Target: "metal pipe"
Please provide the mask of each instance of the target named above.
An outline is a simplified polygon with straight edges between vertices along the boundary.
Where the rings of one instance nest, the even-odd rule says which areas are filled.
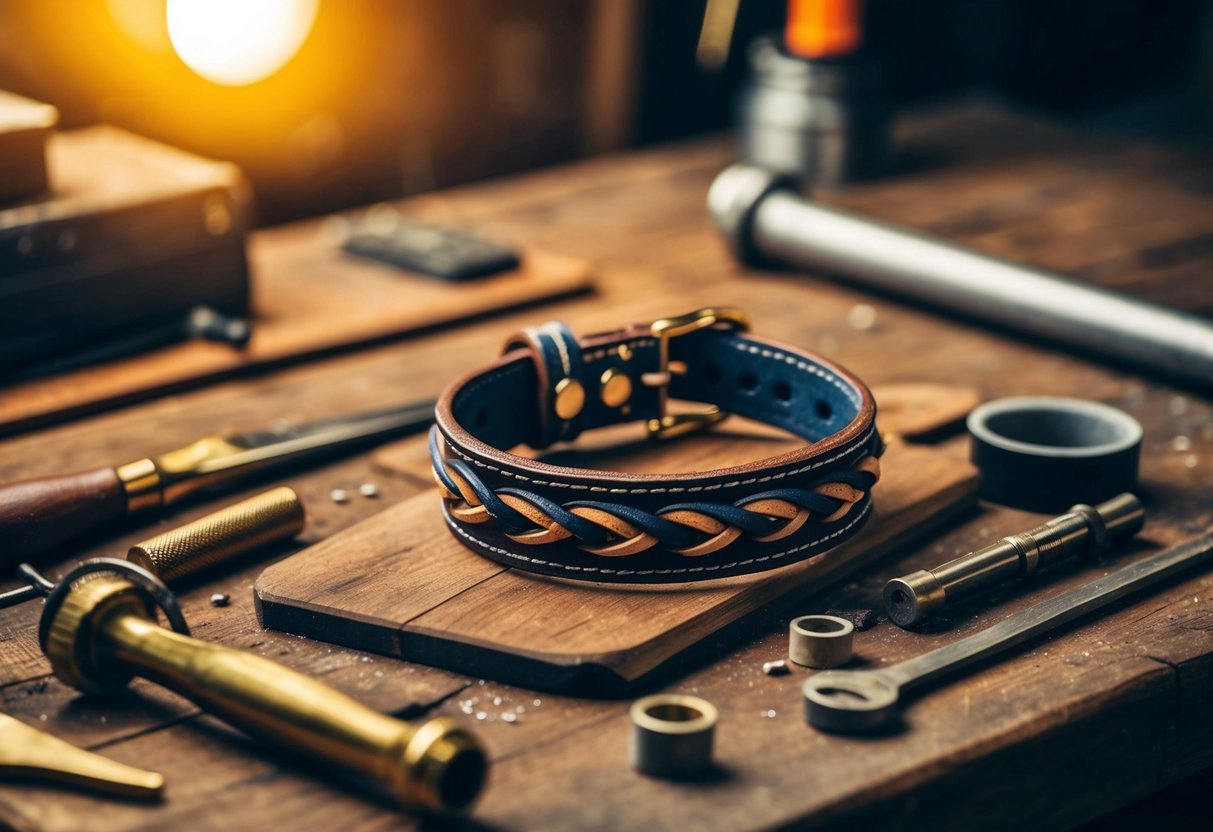
[[[1135,534],[1144,525],[1144,507],[1133,494],[1124,493],[1094,507],[1080,504],[1028,531],[1002,538],[995,544],[967,554],[929,570],[920,570],[889,581],[884,590],[886,610],[893,621],[903,628],[919,623],[941,610],[945,605],[1033,573],[1058,561],[1077,554],[1094,554],[1122,538]]]
[[[709,193],[708,206],[714,220],[744,263],[755,264],[772,261],[835,273],[868,286],[1062,344],[1153,373],[1162,374],[1208,389],[1213,388],[1213,324],[1199,317],[1158,306],[1042,270],[986,255],[938,238],[815,203],[799,195],[789,183],[760,168],[736,164],[719,174]]]

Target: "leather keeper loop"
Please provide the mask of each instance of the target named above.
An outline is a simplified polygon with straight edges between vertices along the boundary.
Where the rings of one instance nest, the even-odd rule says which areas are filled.
[[[527,327],[507,340],[503,353],[519,349],[527,349],[535,366],[537,382],[536,391],[537,433],[525,440],[533,447],[544,448],[558,441],[574,439],[580,433],[579,418],[584,410],[586,383],[581,377],[582,366],[580,345],[567,325],[559,321],[552,321],[537,327]]]

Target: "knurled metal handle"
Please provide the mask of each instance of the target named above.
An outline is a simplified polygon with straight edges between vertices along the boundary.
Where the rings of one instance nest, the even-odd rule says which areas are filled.
[[[127,559],[155,573],[168,583],[271,543],[295,536],[303,529],[305,520],[303,506],[296,493],[290,487],[279,487],[234,504],[197,520],[139,543],[130,549]]]

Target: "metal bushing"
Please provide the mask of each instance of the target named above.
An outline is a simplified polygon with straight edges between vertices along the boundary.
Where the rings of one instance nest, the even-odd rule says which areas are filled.
[[[714,730],[718,717],[717,709],[704,699],[688,695],[660,694],[642,698],[631,704],[630,713],[632,724],[631,761],[636,769],[651,776],[667,778],[689,778],[703,773],[710,767]]]
[[[852,658],[854,626],[850,621],[839,617],[827,615],[805,615],[791,620],[789,628],[789,658],[798,665],[818,669],[834,668],[843,665]]]
[[[972,437],[972,459],[982,473],[981,496],[995,502],[1031,511],[1059,512],[1076,503],[1100,503],[1124,492],[1136,491],[1139,458],[1143,432],[1140,424],[1125,412],[1101,403],[1072,398],[1044,397],[1020,397],[991,401],[974,409],[966,422]]]

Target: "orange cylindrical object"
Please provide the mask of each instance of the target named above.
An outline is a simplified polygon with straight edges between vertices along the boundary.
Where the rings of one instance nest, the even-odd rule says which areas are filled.
[[[862,0],[788,0],[788,16],[785,34],[786,49],[792,54],[805,59],[838,57],[852,53],[858,48],[862,40]]]

